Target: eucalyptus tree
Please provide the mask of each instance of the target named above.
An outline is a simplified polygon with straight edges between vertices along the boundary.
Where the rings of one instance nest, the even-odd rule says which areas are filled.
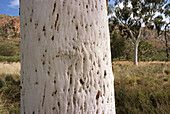
[[[102,0],[21,0],[20,3],[21,38],[21,83],[22,87],[21,94],[21,113],[24,114],[86,114],[115,114],[114,89],[114,79],[112,71],[109,32],[107,20],[107,12],[106,1]]]
[[[170,3],[168,3],[168,5],[167,3],[163,9],[162,8],[162,12],[164,15],[166,19],[167,17],[166,21],[163,17],[163,15],[158,15],[154,20],[154,25],[157,30],[158,36],[162,35],[164,32],[165,44],[166,48],[167,62],[169,59],[169,48],[168,43],[167,32],[169,31],[170,23]]]
[[[164,6],[168,1],[169,0],[115,0],[114,3],[114,7],[112,8],[113,14],[111,20],[117,21],[118,25],[121,26],[122,26],[122,30],[125,34],[126,31],[131,38],[131,43],[133,44],[134,48],[134,64],[137,65],[138,65],[138,48],[142,31],[145,29],[142,29],[143,27],[148,28],[152,28],[153,26],[153,20],[154,20],[157,13],[163,13],[161,12]]]

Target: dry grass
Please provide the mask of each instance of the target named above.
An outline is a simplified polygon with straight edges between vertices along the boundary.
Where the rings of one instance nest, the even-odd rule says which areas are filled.
[[[169,103],[170,93],[170,62],[158,62],[160,61],[152,62],[140,62],[138,67],[134,65],[133,66],[133,62],[123,61],[119,61],[121,62],[114,62],[113,64],[115,80],[115,93],[116,109],[116,113],[119,114],[168,114],[168,112],[170,112],[169,106],[170,108],[170,101]],[[3,96],[5,100],[11,101],[11,98],[15,99],[17,104],[16,107],[12,108],[10,107],[14,105],[10,103],[12,102],[6,103],[7,106],[5,106],[1,107],[1,106],[4,101],[0,99],[0,113],[4,113],[8,112],[10,113],[9,108],[10,110],[11,108],[12,114],[19,113],[20,94],[19,87],[20,83],[19,82],[19,78],[11,81],[11,78],[7,77],[9,81],[5,80],[8,85],[7,87],[2,87],[1,91],[7,94]],[[2,74],[19,74],[20,72],[20,63],[13,63],[9,64],[5,63],[0,63],[0,77],[1,79]],[[11,94],[8,93],[9,89],[10,91],[14,90],[16,91]],[[11,75],[12,77],[16,77],[15,75]],[[1,96],[1,92],[0,93]]]
[[[140,62],[138,66],[133,65],[133,62],[121,61],[119,62],[114,62],[113,64],[115,80],[115,89],[116,109],[116,113],[119,114],[168,114],[168,112],[170,112],[169,106],[170,108],[170,101],[169,103],[170,93],[170,62],[158,62],[160,61],[152,62]]]
[[[0,62],[0,74],[15,74],[20,75],[20,63],[19,62],[15,63],[9,63],[11,64],[4,62]]]
[[[151,64],[170,64],[170,61],[167,62],[163,61],[147,61],[149,62],[143,61],[139,61],[138,65],[141,66],[143,66]],[[133,62],[131,61],[115,61],[114,60],[113,65],[116,64],[127,65],[134,66]]]
[[[19,114],[20,108],[20,64],[19,62],[15,63],[0,62],[0,114]]]

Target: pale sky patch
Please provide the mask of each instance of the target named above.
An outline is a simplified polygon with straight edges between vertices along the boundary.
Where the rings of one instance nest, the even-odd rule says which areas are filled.
[[[120,7],[122,10],[124,6],[123,7],[123,2],[121,2],[121,3],[116,6],[116,7]],[[131,8],[132,8],[132,6],[131,1],[130,3],[129,1],[127,6]]]
[[[17,8],[19,5],[19,0],[12,0],[8,6],[12,8]]]

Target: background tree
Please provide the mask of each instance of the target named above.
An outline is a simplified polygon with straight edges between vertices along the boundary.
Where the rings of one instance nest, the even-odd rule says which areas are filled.
[[[169,20],[170,14],[170,3],[169,3],[167,4],[166,4],[164,8],[163,8],[161,12],[164,14],[167,19],[167,21],[163,21],[163,15],[159,15],[154,19],[154,23],[156,30],[157,28],[158,36],[159,36],[163,34],[164,33],[165,42],[166,50],[167,62],[169,59],[169,48],[168,43],[167,32],[169,32],[170,18]]]
[[[117,0],[114,2],[114,6],[112,9],[113,13],[112,20],[117,21],[118,24],[122,26],[122,30],[125,32],[129,32],[128,33],[131,38],[131,41],[134,47],[134,64],[137,65],[138,65],[138,48],[140,40],[141,35],[143,31],[142,27],[149,28],[153,28],[153,22],[155,14],[162,11],[163,7],[167,2],[167,0]]]
[[[132,46],[131,48],[128,34],[125,34],[127,33],[122,31],[122,26],[119,26],[117,22],[118,21],[110,20],[109,21],[109,28],[110,34],[111,44],[112,60],[115,59],[119,58],[118,59],[120,60],[122,58],[128,60],[130,60],[132,56],[131,52],[132,50]]]
[[[125,52],[125,41],[123,37],[118,33],[114,31],[111,36],[110,39],[111,37],[111,50],[112,58],[118,58],[120,60],[122,56],[126,55],[125,54],[124,50]]]
[[[139,51],[138,57],[139,55],[139,60],[145,60],[143,61],[148,60],[150,59],[148,58],[150,58],[154,55],[155,51],[152,46],[152,45],[147,42],[143,40],[141,40],[139,44],[139,48],[138,53]]]
[[[170,25],[169,27],[170,23],[169,21],[169,23],[165,25],[165,34],[164,32],[165,41],[166,49],[167,61],[170,60],[169,57],[169,48],[168,43],[167,32],[169,32],[170,30]]]
[[[32,114],[84,114],[94,114],[98,113],[109,114],[115,114],[114,91],[114,79],[112,71],[109,31],[108,26],[106,1],[100,0],[49,0],[51,1],[43,0],[21,0],[20,4],[21,40],[21,83],[22,87],[21,94],[21,113]]]

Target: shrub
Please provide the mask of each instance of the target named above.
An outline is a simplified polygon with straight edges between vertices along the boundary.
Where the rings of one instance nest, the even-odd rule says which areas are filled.
[[[11,62],[19,62],[20,61],[20,57],[9,57],[5,60],[10,63]]]
[[[164,52],[158,52],[152,56],[152,61],[157,60],[163,61],[167,60],[166,55],[166,53]]]
[[[0,62],[2,62],[6,61],[6,57],[2,56],[0,56]]]
[[[9,43],[3,42],[1,42],[0,45],[0,55],[3,56],[15,56],[19,50],[17,47],[17,46],[14,45]]]
[[[4,62],[7,61],[8,63],[13,62],[19,62],[20,60],[20,56],[10,57],[0,56],[0,62]]]

